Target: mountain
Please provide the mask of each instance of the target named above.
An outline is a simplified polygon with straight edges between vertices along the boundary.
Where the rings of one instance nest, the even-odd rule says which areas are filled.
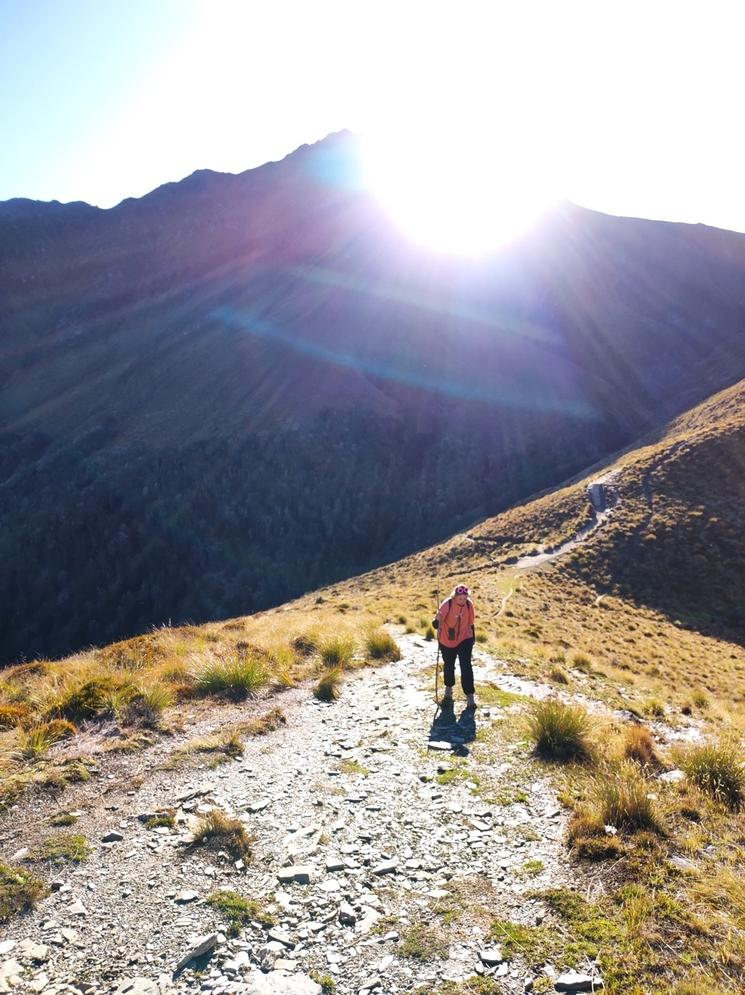
[[[356,140],[342,132],[239,176],[203,171],[109,210],[17,200],[0,203],[0,501],[4,569],[0,589],[6,620],[0,639],[0,660],[56,654],[131,634],[164,621],[205,620],[257,610],[411,552],[561,482],[745,375],[745,236],[704,227],[616,218],[561,203],[521,239],[476,261],[441,257],[406,242],[361,183]]]

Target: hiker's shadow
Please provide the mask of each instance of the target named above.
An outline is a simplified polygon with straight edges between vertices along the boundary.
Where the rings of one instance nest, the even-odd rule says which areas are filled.
[[[476,724],[475,709],[464,709],[456,719],[453,703],[444,702],[436,709],[429,733],[429,742],[449,743],[452,752],[461,756],[467,756],[470,751],[466,744],[473,742],[476,736]]]

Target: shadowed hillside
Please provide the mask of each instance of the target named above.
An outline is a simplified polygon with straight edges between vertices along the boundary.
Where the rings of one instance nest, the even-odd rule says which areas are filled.
[[[606,217],[565,203],[518,242],[475,262],[437,257],[404,241],[361,187],[354,138],[344,133],[236,177],[204,171],[104,212],[83,204],[42,204],[18,200],[0,204],[0,452],[4,625],[0,659],[49,655],[131,634],[155,623],[224,617],[262,608],[412,551],[563,480],[745,374],[745,237],[709,228]]]

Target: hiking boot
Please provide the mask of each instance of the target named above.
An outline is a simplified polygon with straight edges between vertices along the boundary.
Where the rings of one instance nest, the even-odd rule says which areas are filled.
[[[472,710],[477,708],[476,698],[474,694],[467,695],[466,708]]]

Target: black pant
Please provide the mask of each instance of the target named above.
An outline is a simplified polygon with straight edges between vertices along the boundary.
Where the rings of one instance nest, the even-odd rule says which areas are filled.
[[[455,683],[455,662],[457,656],[460,666],[461,684],[465,695],[474,694],[474,680],[471,659],[475,638],[471,637],[460,642],[456,647],[452,648],[440,644],[444,665],[444,682],[446,687],[452,688]]]

